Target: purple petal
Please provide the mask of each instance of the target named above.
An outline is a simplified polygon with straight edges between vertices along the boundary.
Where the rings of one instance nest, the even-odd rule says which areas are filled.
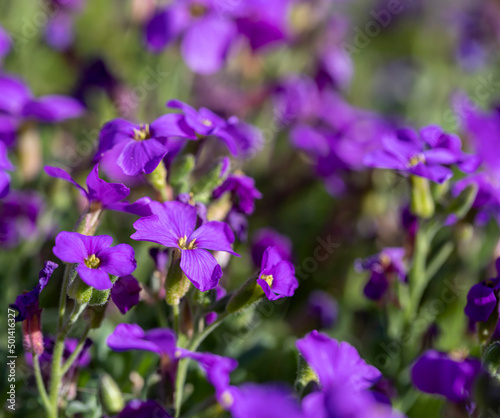
[[[139,126],[123,119],[115,119],[106,123],[101,129],[99,136],[99,145],[96,158],[98,160],[103,157],[104,153],[110,150],[118,144],[124,142],[132,141],[134,137],[134,129],[139,129]]]
[[[267,274],[273,266],[277,265],[278,263],[282,261],[282,256],[279,250],[276,246],[269,246],[264,252],[262,257],[261,270],[261,274]]]
[[[133,176],[143,172],[148,174],[154,171],[168,151],[166,147],[158,141],[152,138],[141,141],[130,141],[125,147],[119,157],[117,163],[122,169],[125,174]]]
[[[487,282],[481,282],[471,287],[467,296],[467,304],[464,310],[467,316],[472,320],[477,322],[479,321],[486,322],[494,310],[497,304],[497,296],[495,290],[494,282],[489,283]]]
[[[420,163],[415,166],[408,169],[408,172],[421,177],[427,178],[433,181],[441,184],[448,180],[453,176],[453,172],[449,169],[445,167],[437,165],[430,166]]]
[[[160,117],[151,123],[150,126],[152,136],[156,138],[163,138],[178,137],[196,140],[197,138],[195,133],[191,127],[186,122],[184,115],[178,114],[167,114]]]
[[[458,153],[442,148],[435,148],[423,152],[425,159],[426,163],[431,164],[452,164],[458,162],[462,156],[462,152]]]
[[[81,116],[85,111],[84,106],[78,101],[70,97],[64,96],[52,95],[50,96],[44,96],[37,99],[32,99],[25,104],[22,110],[22,116],[29,118],[33,118],[41,121],[54,123]]]
[[[380,300],[385,293],[389,286],[389,283],[385,274],[375,271],[373,271],[368,282],[367,283],[364,288],[364,293],[366,297],[372,300]]]
[[[182,250],[180,266],[184,273],[197,289],[203,292],[215,288],[222,276],[222,272],[221,268],[212,254],[205,250],[201,249],[196,249],[192,250]]]
[[[401,158],[397,157],[386,151],[382,150],[376,150],[365,155],[363,159],[363,164],[368,167],[387,169],[405,170],[407,167],[405,162]]]
[[[176,336],[174,332],[170,329],[162,328],[158,328],[147,331],[145,335],[145,340],[154,343],[158,348],[160,353],[165,354],[172,358],[176,357],[175,356],[176,344]]]
[[[69,13],[59,12],[50,20],[45,28],[45,32],[44,34],[45,40],[49,46],[58,51],[63,51],[69,48],[73,44],[74,38],[74,31],[73,27],[74,25],[73,16]]]
[[[293,264],[287,260],[283,260],[276,265],[273,271],[273,277],[274,279],[270,289],[275,293],[279,295],[288,297],[293,296],[294,292],[298,286],[298,281],[295,277],[295,270]]]
[[[70,263],[82,263],[90,254],[82,238],[84,236],[78,233],[63,231],[56,236],[55,243],[56,244],[53,249],[53,253],[61,260]]]
[[[141,287],[136,279],[132,275],[128,275],[119,278],[114,284],[111,293],[111,298],[122,314],[127,313],[131,308],[139,303]]]
[[[111,204],[121,201],[129,195],[130,191],[125,185],[117,183],[109,183],[99,178],[98,171],[98,164],[96,164],[89,174],[86,181],[89,193],[88,197],[90,201],[100,202],[103,208],[107,208]]]
[[[44,169],[47,174],[52,177],[62,179],[70,183],[78,189],[85,198],[90,199],[89,197],[89,193],[81,186],[64,170],[60,168],[51,166],[45,166]]]
[[[9,174],[4,171],[0,171],[0,199],[2,199],[8,195],[10,191],[10,181],[11,179]]]
[[[233,23],[228,21],[222,20],[217,16],[209,16],[194,23],[187,31],[184,36],[181,46],[181,52],[189,68],[193,71],[202,74],[211,74],[216,72],[222,68],[230,44],[234,37],[235,31],[235,27]]]
[[[132,203],[126,202],[118,202],[111,204],[107,204],[107,209],[112,210],[128,213],[136,215],[143,217],[151,216],[152,214],[150,207],[151,199],[147,196],[139,199]]]
[[[156,53],[161,52],[169,43],[173,41],[186,26],[189,22],[190,18],[187,8],[181,3],[177,3],[164,10],[157,12],[146,25],[145,32],[145,39],[148,49]]]
[[[100,259],[100,268],[110,274],[121,277],[132,273],[136,269],[137,265],[133,248],[127,244],[120,244],[113,247],[108,247],[96,252],[96,256]]]
[[[141,327],[135,324],[118,324],[112,334],[108,336],[107,341],[108,346],[115,351],[142,350],[149,351],[161,354],[162,352],[159,346],[153,341],[145,340],[146,334]]]
[[[99,268],[95,269],[89,268],[84,264],[82,263],[75,269],[82,280],[84,282],[88,285],[98,290],[104,290],[111,289],[113,285],[109,277],[109,274]]]
[[[32,94],[30,90],[23,81],[15,77],[6,75],[0,75],[0,90],[2,93],[0,96],[0,111],[15,116],[19,116],[26,102],[28,102],[32,96]]]
[[[307,125],[297,125],[290,131],[290,138],[292,145],[313,155],[326,156],[329,152],[329,145],[327,139],[317,130]]]
[[[234,240],[234,235],[230,227],[225,222],[212,221],[204,224],[192,233],[188,240],[189,241],[196,239],[196,248],[202,248],[217,251],[224,251],[236,256],[240,256],[233,251],[231,245]]]
[[[3,142],[5,145],[10,146],[15,142],[18,128],[20,123],[20,119],[19,118],[3,114],[0,114],[0,142]]]

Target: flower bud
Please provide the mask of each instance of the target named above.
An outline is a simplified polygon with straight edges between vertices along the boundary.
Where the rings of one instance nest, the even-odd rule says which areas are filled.
[[[311,382],[315,382],[319,383],[319,380],[316,374],[312,369],[307,363],[302,356],[299,356],[298,361],[297,377],[295,383],[295,389],[297,393],[301,393],[307,385]]]
[[[222,184],[226,176],[226,168],[227,162],[224,160],[218,164],[210,170],[196,182],[193,186],[192,191],[194,195],[194,200],[207,204],[211,196],[213,191]]]
[[[36,309],[31,312],[27,319],[22,322],[23,340],[23,345],[26,352],[31,352],[37,355],[41,355],[44,351],[43,335],[41,329],[41,309]]]
[[[112,415],[116,414],[123,410],[125,404],[123,396],[117,384],[110,375],[104,374],[99,380],[99,384],[98,388],[99,392],[99,398],[101,402],[102,406],[104,410],[107,414]]]
[[[166,286],[166,302],[171,306],[180,304],[180,299],[188,292],[190,285],[190,281],[183,272],[180,267],[180,257],[177,253],[173,256],[175,257],[169,270],[167,275]]]
[[[411,209],[412,213],[422,218],[426,219],[432,217],[434,213],[435,208],[434,201],[432,196],[428,179],[416,176],[411,176]]]
[[[261,287],[257,285],[256,278],[252,276],[235,292],[228,302],[226,308],[226,312],[233,313],[244,310],[250,307],[256,303],[264,297],[264,293]]]
[[[91,300],[92,294],[94,289],[85,283],[77,276],[68,286],[67,293],[69,298],[73,299],[76,303],[81,305],[87,303]]]
[[[111,289],[101,290],[96,289],[94,288],[92,292],[92,295],[88,303],[91,306],[97,306],[106,304],[108,300],[110,295]],[[118,277],[116,276],[110,275],[111,282],[114,284],[118,279]]]
[[[147,178],[152,187],[158,192],[159,192],[163,200],[167,200],[167,187],[168,189],[167,182],[167,171],[163,162],[160,162],[156,169],[151,173],[147,175]]]
[[[178,193],[187,193],[189,190],[189,177],[191,173],[195,166],[195,159],[192,154],[188,154],[181,157],[174,162],[171,168],[169,178],[170,184],[178,189]]]

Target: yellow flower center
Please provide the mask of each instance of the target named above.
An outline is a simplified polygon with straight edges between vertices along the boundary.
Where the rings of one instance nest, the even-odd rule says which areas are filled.
[[[213,125],[212,121],[211,121],[208,119],[204,119],[200,122],[204,125],[208,127],[211,127]]]
[[[224,391],[222,395],[221,396],[221,400],[224,407],[227,408],[231,407],[234,401],[233,397],[232,396],[228,391]]]
[[[455,350],[454,350],[449,353],[450,358],[456,361],[462,361],[467,357],[469,353],[467,348],[460,348]]]
[[[136,141],[140,141],[145,140],[151,138],[151,136],[149,124],[141,124],[139,129],[133,129],[134,133],[134,138]]]
[[[269,286],[270,287],[271,287],[274,279],[272,275],[266,275],[262,274],[260,278],[266,282]]]
[[[184,237],[179,238],[178,243],[180,249],[185,250],[191,250],[196,248],[196,239],[194,239],[188,243],[187,240],[187,236],[182,236]]]
[[[425,162],[425,156],[422,154],[417,154],[413,156],[410,159],[409,163],[410,167],[413,167],[417,165],[422,162],[422,163]]]
[[[390,258],[387,254],[383,253],[381,253],[379,257],[380,262],[383,268],[385,268],[389,267],[391,263],[391,259]]]
[[[201,4],[198,3],[194,3],[190,5],[189,10],[190,13],[192,17],[200,17],[205,15],[207,10],[205,6]]]
[[[97,255],[93,254],[83,261],[88,268],[94,269],[98,268],[100,264],[100,259],[95,256]]]

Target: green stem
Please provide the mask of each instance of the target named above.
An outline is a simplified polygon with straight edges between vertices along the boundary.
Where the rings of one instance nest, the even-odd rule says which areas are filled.
[[[426,261],[429,250],[430,244],[428,241],[427,231],[423,222],[419,225],[415,241],[415,246],[412,266],[409,275],[410,300],[406,310],[407,316],[407,321],[411,320],[412,316],[416,313],[423,293],[427,284],[426,271]]]
[[[448,242],[439,250],[437,254],[430,262],[427,268],[427,272],[426,273],[428,280],[431,280],[434,276],[439,270],[450,256],[454,249],[454,243]]]
[[[179,361],[175,385],[175,418],[179,418],[181,409],[184,386],[189,362],[189,358],[184,358]],[[187,349],[191,351],[196,351],[199,346],[210,333],[214,331],[230,314],[226,313],[220,315],[218,319],[206,328],[199,334],[195,336],[188,346]]]
[[[174,304],[176,305],[172,305],[173,314],[174,330],[177,336],[178,334],[179,336],[180,324],[180,311],[179,304]]]
[[[69,369],[76,359],[81,352],[82,350],[90,330],[90,325],[87,325],[75,349],[68,359],[64,364],[62,368],[62,376],[67,373]]]
[[[33,362],[34,370],[35,377],[38,391],[42,399],[43,404],[47,414],[50,414],[51,408],[51,403],[48,396],[42,376],[40,367],[39,358],[38,354],[32,353]]]

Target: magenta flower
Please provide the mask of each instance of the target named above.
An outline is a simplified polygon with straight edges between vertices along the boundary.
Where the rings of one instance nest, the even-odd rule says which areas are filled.
[[[497,273],[497,277],[486,280],[472,286],[467,295],[467,304],[464,310],[467,316],[474,322],[486,322],[494,311],[497,306],[497,302],[499,298],[500,288],[500,259],[497,259],[496,263]]]
[[[9,160],[8,157],[7,147],[4,143],[0,141],[0,198],[4,197],[9,193],[10,189],[10,176],[6,171],[11,171],[15,169],[15,168]]]
[[[196,223],[197,219],[196,208],[190,205],[175,201],[171,202],[151,204],[152,216],[142,218],[135,222],[133,226],[137,231],[130,238],[137,240],[154,242],[170,248],[175,248],[181,251],[180,268],[197,289],[203,292],[215,288],[222,276],[222,271],[215,258],[206,250],[223,251],[238,256],[231,248],[231,244],[234,240],[234,234],[226,223],[214,221],[208,222],[196,229]]]
[[[131,308],[139,303],[140,297],[140,293],[142,289],[138,282],[136,278],[131,275],[127,275],[119,278],[114,284],[111,293],[111,298],[122,314],[127,313]]]
[[[0,139],[9,145],[15,140],[17,129],[21,122],[25,120],[33,119],[41,122],[54,123],[60,122],[64,120],[81,116],[85,110],[82,104],[71,97],[59,95],[50,95],[37,98],[34,98],[28,86],[19,79],[15,77],[4,74],[0,76],[0,91],[2,91],[0,98]]]
[[[378,369],[366,363],[360,356],[356,349],[346,342],[340,342],[316,331],[313,331],[302,339],[297,340],[296,345],[299,351],[313,370],[317,373],[320,383],[323,388],[339,385],[347,386],[357,391],[365,390],[374,384],[382,375]]]
[[[189,139],[196,139],[196,137],[185,123],[182,115],[167,114],[160,117],[150,124],[137,124],[121,119],[115,119],[108,122],[102,127],[99,138],[99,144],[96,159],[100,160],[106,152],[118,146],[121,150],[117,160],[118,165],[126,175],[133,176],[143,173],[152,173],[169,150],[167,139],[178,137]]]
[[[295,290],[298,286],[298,281],[295,277],[295,270],[293,264],[289,261],[282,258],[277,248],[273,246],[267,248],[263,256],[261,269],[257,282],[262,288],[266,296],[270,300],[276,300],[285,297],[293,296]]]
[[[70,183],[77,188],[80,192],[88,201],[90,206],[94,209],[100,208],[105,209],[121,211],[142,216],[146,216],[152,214],[149,208],[150,198],[142,198],[133,203],[125,202],[121,201],[128,196],[130,192],[129,188],[120,183],[109,183],[99,178],[98,167],[97,163],[86,178],[87,189],[81,186],[64,170],[57,167],[45,166],[45,171],[49,176],[62,179]]]
[[[272,228],[261,228],[255,232],[252,241],[252,247],[251,251],[253,263],[257,266],[261,265],[263,255],[266,249],[271,246],[275,246],[283,259],[292,261],[292,242],[288,237],[278,232]]]
[[[240,212],[248,215],[252,214],[255,208],[254,200],[262,198],[262,194],[256,189],[254,179],[242,174],[232,174],[227,177],[223,184],[213,191],[213,196],[216,200],[225,193],[231,193],[234,203],[235,208]]]
[[[110,274],[118,277],[125,276],[132,273],[135,269],[137,265],[134,256],[134,250],[127,244],[120,244],[111,248],[112,237],[106,235],[96,236],[87,236],[74,232],[69,232],[63,231],[58,234],[55,240],[56,244],[52,252],[60,259],[65,262],[78,264],[76,270],[80,277],[86,284],[99,290],[103,290],[110,289],[113,285],[109,276]]]
[[[423,392],[427,393],[440,395],[445,397],[452,402],[462,402],[469,399],[474,381],[478,374],[481,368],[481,364],[479,360],[471,357],[461,359],[452,357],[447,354],[433,350],[428,350],[416,360],[411,369],[411,378],[414,385]]]

